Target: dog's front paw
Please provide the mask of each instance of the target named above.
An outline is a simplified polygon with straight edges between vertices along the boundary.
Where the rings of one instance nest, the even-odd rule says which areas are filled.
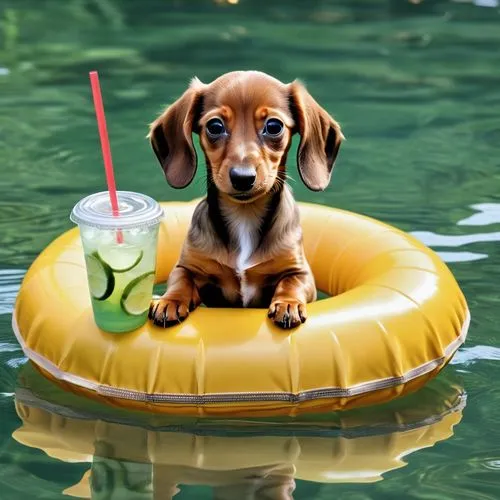
[[[305,304],[296,301],[292,302],[286,301],[281,301],[277,300],[272,302],[268,312],[268,317],[271,318],[276,325],[284,329],[290,329],[298,326],[306,321],[307,317]]]
[[[149,310],[149,319],[151,319],[155,325],[166,328],[180,323],[188,317],[190,311],[194,309],[194,305],[182,300],[173,300],[166,297],[162,297],[152,301]]]

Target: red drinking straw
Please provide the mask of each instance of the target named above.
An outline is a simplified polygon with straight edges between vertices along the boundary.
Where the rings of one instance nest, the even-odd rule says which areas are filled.
[[[98,75],[97,71],[92,71],[89,73],[95,109],[104,163],[106,179],[109,193],[113,216],[118,217],[119,211],[115,180],[114,175],[111,152],[107,130],[103,104]],[[117,243],[123,243],[123,233],[118,229],[117,236]]]

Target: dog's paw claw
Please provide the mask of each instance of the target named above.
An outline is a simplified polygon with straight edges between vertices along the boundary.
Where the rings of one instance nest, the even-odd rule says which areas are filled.
[[[153,301],[150,306],[148,318],[157,326],[165,328],[176,325],[184,321],[188,317],[190,310],[193,310],[187,302],[165,298],[161,298]]]
[[[277,301],[272,303],[268,311],[268,317],[271,318],[276,325],[283,329],[290,329],[295,328],[306,321],[306,309],[304,304],[296,302],[281,302]]]
[[[269,309],[268,312],[268,318],[273,318],[276,314],[276,306],[273,304],[272,304]]]

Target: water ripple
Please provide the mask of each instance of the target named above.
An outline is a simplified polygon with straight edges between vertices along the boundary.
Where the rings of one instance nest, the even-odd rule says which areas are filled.
[[[6,361],[6,365],[12,368],[16,369],[20,367],[28,362],[28,358],[27,357],[24,357],[20,358],[12,358]]]
[[[5,352],[13,352],[20,351],[21,349],[19,345],[8,343],[0,343],[0,353]]]
[[[14,306],[15,300],[25,273],[25,270],[19,269],[0,269],[0,315],[5,314],[11,314]],[[0,351],[1,351],[4,344],[0,344]]]
[[[484,465],[486,468],[494,470],[500,470],[500,460],[498,459],[494,459],[496,460],[490,460],[485,462]]]
[[[455,357],[451,360],[450,364],[461,365],[469,365],[474,363],[478,361],[486,360],[493,361],[500,361],[500,348],[496,347],[480,345],[478,345],[468,348],[463,348],[458,352],[456,353]]]
[[[468,262],[480,260],[487,258],[489,255],[480,253],[472,252],[443,252],[438,251],[436,252],[443,261],[448,263],[459,262]]]
[[[486,233],[482,232],[473,234],[457,235],[446,235],[437,233],[430,231],[414,231],[410,233],[416,238],[429,247],[448,247],[455,248],[476,243],[495,242],[500,241],[500,231]],[[484,226],[500,223],[500,203],[478,203],[469,207],[478,212],[460,220],[456,224],[459,226]],[[463,251],[450,252],[446,251],[436,251],[443,261],[448,262],[468,262],[480,260],[488,258],[488,254],[482,253]]]
[[[474,210],[478,211],[478,212],[457,222],[457,225],[466,226],[483,226],[493,224],[500,224],[500,203],[480,203],[469,206]]]
[[[34,219],[39,219],[51,215],[51,206],[38,203],[21,202],[9,201],[0,201],[0,225],[9,225],[11,228],[13,223],[28,221],[32,221]]]
[[[432,247],[450,247],[454,248],[472,243],[494,241],[500,241],[500,232],[494,233],[484,233],[468,235],[444,235],[428,231],[414,231],[411,234],[427,246]],[[488,254],[482,253],[463,251],[450,252],[446,251],[435,251],[444,262],[450,263],[457,262],[468,262],[482,260],[488,258]]]
[[[500,241],[500,232],[482,233],[463,235],[444,235],[428,231],[416,231],[411,233],[415,237],[428,246],[460,247],[461,246],[473,243],[494,242]]]

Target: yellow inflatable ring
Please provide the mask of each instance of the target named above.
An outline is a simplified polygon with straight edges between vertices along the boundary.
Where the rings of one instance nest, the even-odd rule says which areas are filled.
[[[221,309],[197,308],[184,323],[167,330],[156,327],[150,322],[129,334],[108,334],[97,328],[93,320],[82,249],[77,227],[55,240],[40,254],[26,274],[17,299],[13,316],[13,327],[24,352],[44,374],[68,388],[117,405],[150,411],[194,414],[296,413],[303,410],[337,410],[383,402],[421,387],[444,367],[465,339],[470,317],[465,299],[451,272],[435,253],[409,235],[395,228],[361,215],[317,205],[300,203],[300,208],[306,254],[315,276],[318,288],[331,296],[308,305],[308,321],[296,330],[284,331],[274,326],[262,309]],[[165,213],[159,236],[157,282],[164,282],[175,264],[196,203],[162,203]]]

